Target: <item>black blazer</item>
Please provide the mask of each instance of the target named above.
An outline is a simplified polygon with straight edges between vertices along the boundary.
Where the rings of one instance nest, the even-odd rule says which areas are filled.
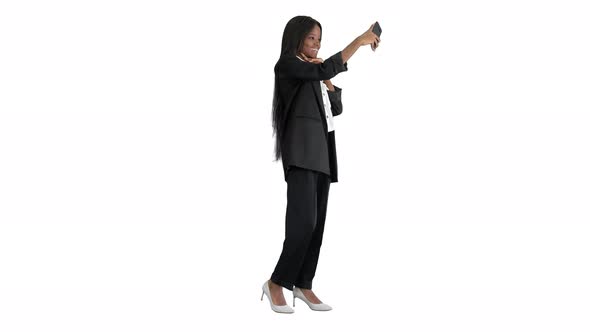
[[[343,63],[341,52],[338,52],[320,64],[306,62],[295,56],[282,56],[275,66],[274,70],[278,83],[279,96],[284,107],[285,116],[284,135],[281,143],[282,159],[285,181],[287,181],[287,171],[292,165],[321,172],[330,176],[332,182],[338,182],[336,153],[335,136],[334,131],[328,133],[326,114],[323,104],[320,81],[331,79],[339,73],[348,70],[347,63]],[[342,114],[341,88],[334,86],[335,91],[328,91],[333,117]]]

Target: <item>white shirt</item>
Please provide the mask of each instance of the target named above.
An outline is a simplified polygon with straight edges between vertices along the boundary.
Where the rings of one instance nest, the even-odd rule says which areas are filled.
[[[326,84],[322,81],[320,81],[320,83],[324,108],[326,114],[326,118],[328,130],[328,132],[330,132],[334,130],[334,126],[333,115],[331,110],[331,106],[328,94],[328,89]]]

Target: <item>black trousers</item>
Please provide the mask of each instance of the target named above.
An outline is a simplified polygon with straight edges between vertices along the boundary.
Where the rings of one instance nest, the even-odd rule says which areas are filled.
[[[329,176],[317,171],[290,166],[287,176],[287,204],[285,224],[285,237],[282,252],[270,280],[290,290],[295,286],[300,288],[311,289],[318,262],[324,229],[327,207],[329,189],[331,181]]]

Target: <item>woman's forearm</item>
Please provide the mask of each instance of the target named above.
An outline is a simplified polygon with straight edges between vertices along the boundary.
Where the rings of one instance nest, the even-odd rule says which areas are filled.
[[[342,52],[342,59],[343,63],[346,63],[358,49],[361,45],[362,46],[361,42],[357,36]]]

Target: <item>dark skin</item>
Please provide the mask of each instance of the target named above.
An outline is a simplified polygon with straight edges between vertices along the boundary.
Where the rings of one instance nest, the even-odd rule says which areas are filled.
[[[323,63],[323,59],[317,57],[321,44],[321,30],[317,24],[304,39],[303,44],[298,53],[299,57],[305,61],[318,64]],[[379,45],[380,38],[372,32],[373,24],[367,31],[353,40],[346,48],[342,50],[342,55],[343,63],[346,63],[361,46],[370,45],[374,52]],[[283,287],[269,280],[268,283],[272,302],[276,305],[286,305],[286,301],[283,294]],[[301,289],[305,297],[311,302],[315,304],[322,303],[311,289]],[[336,91],[330,80],[323,80],[330,91]]]
[[[313,63],[322,63],[323,59],[317,57],[319,50],[321,47],[321,31],[318,25],[316,25],[304,39],[303,44],[299,52],[299,56],[304,60]],[[361,46],[370,44],[373,51],[379,46],[380,38],[373,33],[372,30],[374,24],[372,24],[368,30],[360,36],[358,37],[342,51],[343,62],[346,63],[351,56],[355,53],[357,49]],[[330,80],[324,80],[324,82],[330,91],[334,91],[335,90]]]

